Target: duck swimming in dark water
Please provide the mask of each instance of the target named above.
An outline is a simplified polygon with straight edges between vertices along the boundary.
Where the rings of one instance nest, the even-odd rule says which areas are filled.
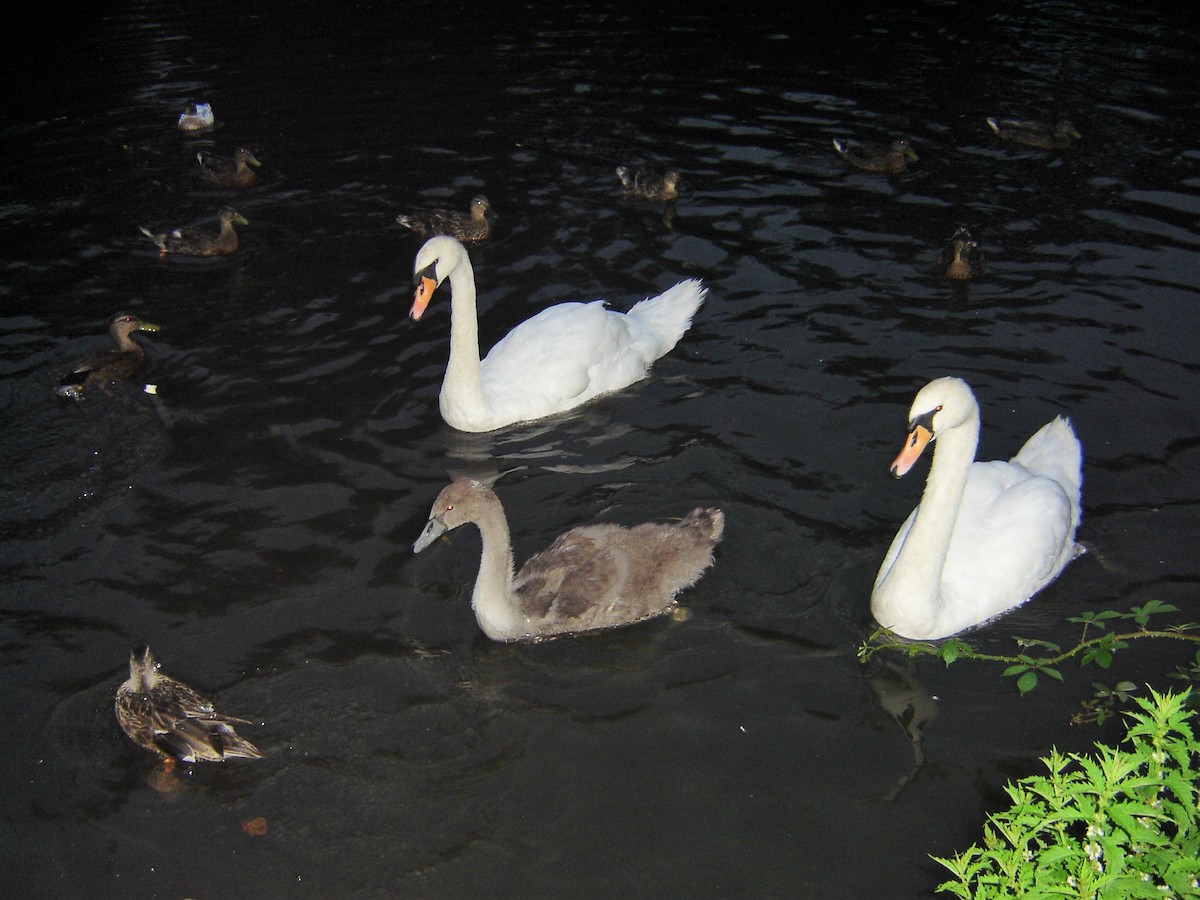
[[[140,367],[144,359],[144,349],[131,336],[138,331],[159,332],[159,326],[145,321],[130,313],[120,311],[110,319],[109,332],[117,346],[116,350],[96,354],[88,358],[60,380],[57,390],[59,396],[78,401],[83,400],[87,391],[95,386],[107,393],[111,393],[108,386],[112,382],[128,380]]]

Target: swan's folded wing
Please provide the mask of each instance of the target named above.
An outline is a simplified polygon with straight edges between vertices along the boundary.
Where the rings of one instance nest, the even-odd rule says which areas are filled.
[[[616,390],[644,377],[648,363],[636,352],[631,352],[630,331],[623,315],[605,309],[601,300],[590,303],[564,303],[549,308],[519,325],[493,347],[481,363],[485,392],[494,408],[507,407],[511,403],[537,404],[540,415],[569,408],[600,393]]]
[[[1062,485],[1051,479],[1033,475],[1022,467],[999,461],[973,464],[953,532],[942,581],[943,596],[951,603],[964,603],[956,598],[972,597],[972,602],[986,607],[988,594],[996,593],[996,604],[1019,597],[1018,603],[1028,599],[1057,575],[1073,553],[1076,519],[1071,500]]]
[[[514,581],[514,592],[520,600],[523,613],[530,618],[562,620],[578,623],[603,606],[610,597],[620,595],[620,590],[627,578],[627,560],[610,552],[600,532],[594,527],[573,530],[562,535],[548,548],[527,561]]]

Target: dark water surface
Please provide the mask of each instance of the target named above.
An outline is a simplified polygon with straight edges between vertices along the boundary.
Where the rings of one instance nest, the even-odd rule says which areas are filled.
[[[1071,415],[1085,448],[1083,556],[1038,599],[971,638],[1005,652],[1014,634],[1065,642],[1070,614],[1161,599],[1198,617],[1196,531],[1200,455],[1198,42],[1180,21],[1127,4],[955,5],[928,0],[900,16],[832,5],[815,16],[641,16],[599,3],[524,9],[447,4],[247,6],[214,18],[208,5],[143,3],[54,30],[53,41],[9,32],[0,209],[0,407],[3,714],[0,891],[4,896],[295,897],[923,897],[942,879],[927,854],[950,854],[975,839],[1005,780],[1034,772],[1048,748],[1083,749],[1118,730],[1067,724],[1097,677],[1166,685],[1185,648],[1135,647],[1110,672],[1080,671],[1023,699],[984,664],[859,665],[873,576],[892,535],[919,496],[925,467],[899,483],[887,476],[913,393],[932,376],[957,373],[973,384],[984,412],[980,456],[1005,458],[1055,413]],[[417,327],[405,322],[416,241],[392,221],[406,206],[465,205],[482,191],[497,212],[495,238],[474,252],[485,346],[552,301],[606,297],[620,307],[690,276],[711,289],[690,333],[643,384],[553,421],[482,435],[457,434],[439,420],[436,402],[447,349],[448,294]],[[691,617],[530,647],[489,644],[469,611],[479,540],[468,528],[416,558],[409,550],[440,487],[459,473],[497,474],[521,560],[567,528],[595,519],[629,524],[719,503],[729,519],[715,567],[682,599]],[[150,789],[151,759],[119,733],[110,704],[134,639],[146,638],[170,671],[256,723],[243,731],[265,752],[262,762],[194,767],[173,795]],[[157,400],[131,387],[78,405],[57,401],[52,386],[73,361],[105,343],[104,322],[124,307],[164,326],[146,339]],[[249,219],[238,256],[219,261],[162,260],[137,229],[208,220],[228,201]],[[1015,151],[995,143],[984,117],[1070,115],[1085,138],[1068,151]],[[922,157],[904,176],[849,172],[831,150],[834,136],[889,140],[902,133]],[[195,151],[250,146],[263,163],[259,185],[234,196],[199,179]],[[619,197],[618,163],[681,170],[685,192],[674,213]],[[934,262],[958,224],[970,225],[987,253],[987,276],[964,287],[941,278]],[[200,137],[180,134],[173,121],[189,96],[212,102],[219,125]],[[270,833],[249,838],[239,824],[264,815]]]

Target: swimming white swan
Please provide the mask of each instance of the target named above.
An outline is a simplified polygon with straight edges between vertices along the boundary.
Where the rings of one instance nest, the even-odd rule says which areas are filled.
[[[959,378],[944,377],[932,381],[918,392],[909,413],[909,435],[891,470],[897,478],[908,472],[928,442],[937,441],[922,500],[898,531],[878,572],[872,595],[872,612],[879,623],[905,638],[930,640],[950,636],[1017,606],[1055,579],[1078,551],[1074,537],[1080,518],[1082,450],[1069,421],[1060,416],[1039,429],[1010,461],[974,462],[980,424],[978,405],[969,386]]]
[[[453,427],[466,432],[487,432],[510,424],[542,418],[573,408],[600,395],[618,390],[646,377],[652,362],[672,349],[689,326],[706,293],[699,280],[683,281],[657,296],[639,302],[625,314],[606,309],[603,301],[557,304],[522,323],[498,342],[481,362],[479,355],[476,290],[470,259],[462,245],[452,237],[440,236],[429,239],[417,254],[414,269],[418,285],[409,318],[419,320],[436,288],[448,277],[452,291],[450,353],[439,402],[442,418]]]
[[[445,532],[473,521],[483,537],[481,562],[471,601],[479,626],[489,638],[499,641],[529,640],[630,624],[670,612],[680,591],[694,584],[713,561],[713,549],[723,536],[724,516],[721,510],[697,508],[675,524],[642,524],[629,529],[608,523],[575,528],[559,536],[550,547],[529,559],[515,576],[509,527],[500,500],[489,487],[469,479],[458,479],[442,490],[434,503],[424,530],[412,549],[419,553]]]

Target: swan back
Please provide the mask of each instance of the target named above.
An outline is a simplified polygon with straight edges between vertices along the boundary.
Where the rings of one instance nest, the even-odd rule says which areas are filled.
[[[630,528],[609,524],[583,526],[564,533],[549,548],[530,558],[514,577],[507,523],[499,499],[487,486],[462,478],[443,490],[431,511],[429,522],[413,550],[420,552],[440,533],[471,521],[478,525],[483,539],[482,559],[472,601],[479,626],[495,640],[525,640],[626,625],[666,613],[674,607],[676,594],[695,583],[713,562],[713,549],[723,536],[724,514],[718,509],[696,509],[676,524],[647,523]]]

